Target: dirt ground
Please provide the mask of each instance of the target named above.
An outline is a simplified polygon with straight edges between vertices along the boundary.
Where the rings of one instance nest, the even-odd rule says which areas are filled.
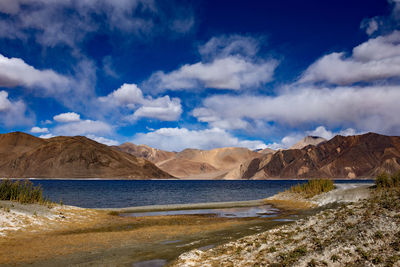
[[[25,226],[6,231],[6,235],[0,236],[0,266],[131,266],[135,262],[156,259],[162,259],[168,262],[173,260],[182,253],[191,249],[217,245],[251,234],[266,230],[285,222],[275,220],[289,215],[288,213],[282,214],[273,219],[259,218],[246,218],[236,219],[202,215],[157,216],[151,217],[124,217],[110,214],[110,212],[76,208],[67,206],[59,206],[50,208],[37,206],[19,206],[15,203],[8,203],[2,202],[2,212],[19,216],[28,213],[29,217],[20,220]],[[11,210],[7,211],[6,205],[10,205]]]

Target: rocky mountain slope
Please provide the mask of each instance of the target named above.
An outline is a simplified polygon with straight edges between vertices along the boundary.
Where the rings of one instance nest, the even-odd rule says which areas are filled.
[[[19,132],[14,132],[0,135],[0,177],[11,177],[62,178],[126,178],[130,179],[165,178],[172,177],[169,174],[159,169],[152,163],[144,159],[136,157],[127,153],[121,152],[82,136],[68,137],[56,137],[48,139],[43,139]]]
[[[137,157],[140,157],[148,160],[154,163],[157,163],[161,161],[164,161],[173,157],[178,153],[174,152],[171,152],[153,148],[146,145],[136,145],[132,143],[127,142],[118,146],[114,146],[116,149],[133,155]]]
[[[289,148],[292,149],[301,149],[309,145],[313,145],[315,146],[323,142],[327,141],[326,139],[321,137],[315,136],[307,136],[305,137],[291,147]]]
[[[330,140],[322,143],[316,146],[309,145],[301,149],[280,150],[274,154],[269,154],[262,157],[251,160],[242,164],[235,170],[237,178],[250,179],[289,178],[312,178],[316,177],[339,178],[352,178],[373,177],[379,173],[384,171],[392,173],[400,169],[400,137],[394,136],[388,136],[371,133],[353,136],[336,136]]]
[[[125,143],[115,148],[121,150],[136,156],[145,158],[153,162],[161,169],[171,174],[176,177],[187,178],[220,179],[225,178],[228,173],[242,163],[249,160],[262,156],[262,154],[250,150],[246,148],[231,147],[208,150],[190,149],[186,149],[178,153],[174,152],[170,152],[152,148],[144,145],[136,145],[129,143]]]
[[[202,177],[212,179],[230,178],[225,175],[244,161],[262,156],[261,155],[246,148],[232,147],[228,147],[226,148],[220,148],[209,150],[187,149],[177,153],[175,157],[165,161],[157,163],[157,166],[163,170],[177,177],[196,178]]]

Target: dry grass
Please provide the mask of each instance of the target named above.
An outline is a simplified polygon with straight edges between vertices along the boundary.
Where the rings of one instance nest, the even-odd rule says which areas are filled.
[[[279,209],[286,210],[303,210],[311,208],[315,206],[311,202],[307,201],[298,200],[286,199],[266,199],[263,201],[267,204],[273,205],[275,207]]]
[[[316,180],[310,180],[306,183],[296,185],[291,187],[288,191],[288,192],[301,194],[302,195],[307,198],[310,198],[316,195],[333,190],[335,187],[333,181],[328,179],[320,179]]]
[[[400,187],[400,172],[397,172],[397,173],[390,175],[386,173],[382,173],[377,176],[375,180],[375,182],[377,189],[384,189],[391,188]]]
[[[43,192],[41,186],[34,186],[32,182],[26,179],[24,182],[18,180],[14,181],[10,180],[11,179],[7,179],[2,181],[0,184],[0,200],[6,200],[17,201],[20,203],[38,203],[43,204],[49,202],[48,200],[43,197]]]

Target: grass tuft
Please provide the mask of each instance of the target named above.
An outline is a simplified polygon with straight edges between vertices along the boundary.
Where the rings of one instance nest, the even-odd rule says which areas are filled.
[[[292,193],[297,193],[302,195],[307,198],[310,198],[316,195],[333,190],[335,187],[333,181],[328,179],[319,179],[315,180],[310,180],[306,183],[296,185],[291,187],[288,191]]]
[[[49,202],[48,200],[43,197],[43,191],[41,186],[34,186],[32,182],[26,179],[24,182],[18,180],[14,181],[7,179],[2,181],[0,184],[0,200],[5,200],[16,201],[23,204],[28,203],[34,203],[45,204]]]
[[[393,174],[390,176],[386,173],[382,173],[377,176],[375,180],[375,182],[377,189],[384,189],[389,188],[400,187],[400,172],[396,172],[398,173]]]

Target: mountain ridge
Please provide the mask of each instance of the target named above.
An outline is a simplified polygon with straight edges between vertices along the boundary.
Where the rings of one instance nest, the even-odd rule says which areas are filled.
[[[342,136],[338,135],[330,140],[321,143],[316,146],[309,145],[301,149],[294,149],[282,150],[245,163],[240,166],[239,178],[246,179],[295,178],[344,178],[348,179],[361,178],[371,178],[382,172],[392,173],[400,170],[400,137],[396,136],[387,136],[374,133],[367,133],[367,134],[351,136]]]
[[[172,178],[172,176],[156,167],[154,164],[144,159],[136,157],[127,153],[115,150],[110,147],[85,137],[81,136],[68,137],[64,136],[59,136],[47,139],[43,139],[21,132],[15,132],[6,134],[0,134],[0,151],[1,155],[0,166],[0,177],[37,178],[124,178],[131,179]]]

